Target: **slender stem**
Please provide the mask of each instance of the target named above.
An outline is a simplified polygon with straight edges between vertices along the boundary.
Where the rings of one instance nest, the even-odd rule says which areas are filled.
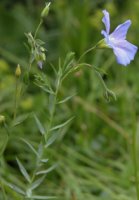
[[[54,95],[53,103],[51,112],[50,117],[49,125],[48,126],[47,133],[45,135],[45,142],[47,142],[47,139],[49,135],[52,125],[55,112],[56,108],[57,101],[57,97],[58,93],[61,83],[62,79],[61,81],[61,76],[57,78],[57,82],[56,89]]]
[[[17,108],[18,98],[18,79],[20,78],[16,77],[15,89],[15,93],[14,106],[14,112],[13,119],[15,120],[17,112]]]
[[[137,200],[139,200],[139,186],[138,171],[137,156],[137,148],[136,139],[136,135],[137,131],[135,126],[137,125],[134,125],[134,127],[132,137],[132,145],[133,159],[134,172],[135,180],[135,184],[137,196]]]
[[[90,52],[96,48],[96,45],[92,47],[85,51],[80,57],[78,61],[79,64],[80,61],[86,54]]]
[[[41,17],[39,24],[36,29],[34,36],[34,39],[36,39],[36,37],[41,26],[43,22],[42,18]]]

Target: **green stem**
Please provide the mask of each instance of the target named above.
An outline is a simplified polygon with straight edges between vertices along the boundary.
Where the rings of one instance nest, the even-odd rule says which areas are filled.
[[[90,52],[96,48],[96,45],[92,47],[85,51],[80,57],[77,63],[79,63],[82,58],[88,53]]]
[[[51,131],[53,121],[56,108],[57,101],[57,97],[58,93],[61,83],[61,76],[57,78],[56,89],[54,95],[53,103],[51,112],[50,117],[50,119],[47,131],[45,135],[45,142],[47,142],[47,139],[50,133],[50,129]]]
[[[34,35],[34,39],[36,39],[36,37],[41,26],[43,22],[43,19],[41,18],[38,26],[37,27]]]
[[[17,77],[16,76],[15,90],[15,94],[14,107],[14,112],[13,119],[15,120],[17,112],[17,108],[18,104],[17,106],[18,102],[18,85],[19,81],[18,83],[19,78]]]
[[[61,77],[58,77],[57,81],[56,88],[54,95],[53,103],[51,112],[50,119],[46,134],[43,136],[42,137],[40,143],[41,145],[42,143],[42,153],[39,158],[38,158],[36,163],[36,167],[34,171],[32,176],[30,185],[29,186],[33,183],[36,176],[36,173],[40,165],[41,160],[43,156],[43,155],[46,145],[47,140],[50,133],[53,122],[55,111],[56,110],[57,98],[58,93],[61,83]],[[32,198],[31,200],[33,200]]]

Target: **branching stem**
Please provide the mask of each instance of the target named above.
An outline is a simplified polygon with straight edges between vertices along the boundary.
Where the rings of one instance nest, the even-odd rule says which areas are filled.
[[[15,88],[15,93],[14,106],[14,112],[13,119],[15,120],[16,119],[17,109],[18,105],[19,91],[18,92],[19,86],[18,88],[19,84],[19,77],[16,77]]]

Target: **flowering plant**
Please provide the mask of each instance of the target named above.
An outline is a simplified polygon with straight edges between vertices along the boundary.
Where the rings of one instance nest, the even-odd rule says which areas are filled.
[[[59,59],[57,66],[53,66],[53,64],[47,62],[47,67],[52,69],[51,77],[43,71],[47,60],[46,57],[46,50],[44,46],[45,44],[42,40],[38,39],[38,33],[45,17],[47,18],[51,3],[48,3],[42,11],[40,17],[40,22],[34,34],[30,32],[26,34],[27,40],[27,46],[29,50],[29,58],[27,67],[21,70],[20,65],[17,65],[15,72],[16,85],[15,90],[15,100],[13,118],[10,118],[10,124],[7,120],[4,115],[0,115],[0,128],[4,129],[6,133],[5,142],[3,145],[1,153],[4,157],[4,152],[6,148],[10,137],[14,132],[17,126],[18,126],[25,121],[18,118],[18,109],[20,102],[19,100],[31,84],[35,84],[45,95],[47,107],[47,117],[46,124],[43,124],[39,118],[36,110],[27,115],[26,118],[30,119],[28,116],[34,119],[34,123],[36,124],[39,134],[39,138],[35,144],[31,141],[26,140],[26,138],[20,138],[23,143],[30,149],[35,158],[35,164],[31,170],[27,169],[23,160],[16,157],[16,162],[21,173],[24,179],[23,183],[18,186],[11,182],[3,181],[3,196],[6,196],[5,189],[6,186],[17,193],[20,197],[33,200],[36,199],[51,199],[56,198],[52,195],[41,195],[37,193],[36,189],[43,184],[46,179],[47,174],[53,170],[59,165],[56,164],[53,165],[49,164],[49,149],[54,142],[58,139],[64,128],[69,126],[72,123],[74,116],[68,116],[65,118],[56,119],[57,112],[62,112],[60,109],[60,105],[64,104],[71,99],[74,95],[67,96],[66,98],[59,98],[63,83],[67,77],[85,67],[94,71],[101,82],[105,92],[105,96],[107,100],[110,100],[110,96],[116,99],[115,93],[108,88],[103,78],[103,70],[89,63],[81,62],[82,58],[89,52],[101,48],[111,48],[115,54],[117,62],[122,65],[126,66],[133,60],[138,49],[137,47],[126,40],[126,35],[131,23],[130,19],[120,25],[110,34],[110,19],[108,11],[104,10],[103,12],[104,16],[102,20],[106,29],[101,32],[105,39],[100,40],[97,44],[86,51],[77,60],[75,52],[68,52],[63,60]],[[136,147],[134,137],[133,140],[134,160],[136,184],[137,191],[139,194],[138,183],[137,165],[136,158]],[[33,69],[34,65],[39,67],[37,73],[34,73]],[[96,112],[99,116],[102,112]],[[76,197],[72,193],[72,199]],[[32,82],[31,75],[33,75],[33,80]],[[78,102],[82,102],[78,98]]]
[[[131,24],[131,20],[128,20],[122,24],[120,24],[110,35],[110,20],[109,13],[105,10],[103,11],[104,15],[104,16],[102,20],[106,28],[106,31],[102,30],[102,32],[101,32],[104,36],[105,37],[105,41],[108,47],[113,49],[113,51],[116,57],[117,62],[122,65],[126,66],[127,65],[133,60],[136,53],[138,49],[137,47],[126,40],[126,35],[129,28]]]

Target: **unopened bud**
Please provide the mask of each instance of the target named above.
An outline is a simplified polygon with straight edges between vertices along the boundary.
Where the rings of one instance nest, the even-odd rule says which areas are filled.
[[[42,53],[40,56],[44,62],[46,59],[45,53]]]
[[[40,47],[40,49],[42,52],[46,51],[44,47]]]
[[[0,116],[0,125],[4,123],[5,121],[5,116],[1,115]]]
[[[16,77],[20,77],[21,73],[21,68],[19,64],[18,63],[15,73]]]
[[[41,15],[42,18],[47,17],[47,16],[49,12],[51,2],[47,3],[46,4],[46,5],[44,9],[42,10]]]

